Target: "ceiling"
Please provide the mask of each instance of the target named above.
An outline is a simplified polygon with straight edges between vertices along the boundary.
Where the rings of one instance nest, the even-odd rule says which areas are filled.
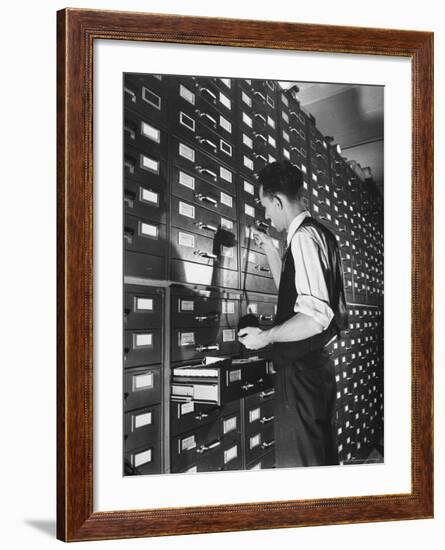
[[[297,84],[300,91],[297,96],[303,108],[315,117],[317,127],[325,136],[334,136],[334,143],[339,144],[342,150],[342,155],[348,160],[356,160],[362,168],[370,167],[373,178],[383,194],[384,166],[384,86],[379,86],[298,82],[282,82],[284,88]]]

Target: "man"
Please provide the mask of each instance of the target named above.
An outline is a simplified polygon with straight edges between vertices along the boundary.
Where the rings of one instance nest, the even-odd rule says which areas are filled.
[[[275,283],[278,288],[278,306],[273,328],[266,330],[254,327],[245,327],[238,332],[239,341],[247,348],[256,350],[273,343],[274,368],[277,372],[275,379],[275,447],[277,467],[308,466],[338,464],[334,421],[336,390],[334,366],[325,347],[332,340],[347,326],[347,318],[341,259],[335,237],[327,228],[311,217],[302,200],[303,179],[301,171],[287,160],[268,164],[259,175],[261,205],[265,208],[266,217],[278,231],[287,231],[287,249],[282,260],[270,237],[262,233],[255,233],[253,237],[266,254]]]

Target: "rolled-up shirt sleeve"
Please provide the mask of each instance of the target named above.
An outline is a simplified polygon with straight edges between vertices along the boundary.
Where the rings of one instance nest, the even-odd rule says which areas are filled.
[[[303,313],[314,318],[315,321],[322,325],[323,330],[327,328],[334,315],[329,303],[329,296],[324,274],[328,266],[327,249],[323,242],[315,234],[310,231],[301,230],[296,233],[292,240],[291,249],[294,261],[295,269],[295,284],[298,295],[294,309],[295,313]]]

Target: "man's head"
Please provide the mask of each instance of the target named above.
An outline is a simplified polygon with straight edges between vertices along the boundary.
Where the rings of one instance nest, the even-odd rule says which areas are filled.
[[[295,166],[288,161],[280,161],[269,164],[260,172],[258,180],[260,184],[260,195],[261,203],[266,212],[266,219],[270,219],[274,227],[279,231],[287,230],[291,221],[297,214],[305,209],[301,201],[303,185],[303,179],[301,171]]]

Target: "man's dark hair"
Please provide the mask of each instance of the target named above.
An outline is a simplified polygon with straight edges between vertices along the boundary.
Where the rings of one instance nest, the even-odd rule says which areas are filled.
[[[258,180],[263,189],[263,193],[271,196],[280,193],[287,197],[290,200],[300,200],[303,187],[303,179],[301,170],[288,161],[284,160],[271,163],[265,166],[259,173]]]

